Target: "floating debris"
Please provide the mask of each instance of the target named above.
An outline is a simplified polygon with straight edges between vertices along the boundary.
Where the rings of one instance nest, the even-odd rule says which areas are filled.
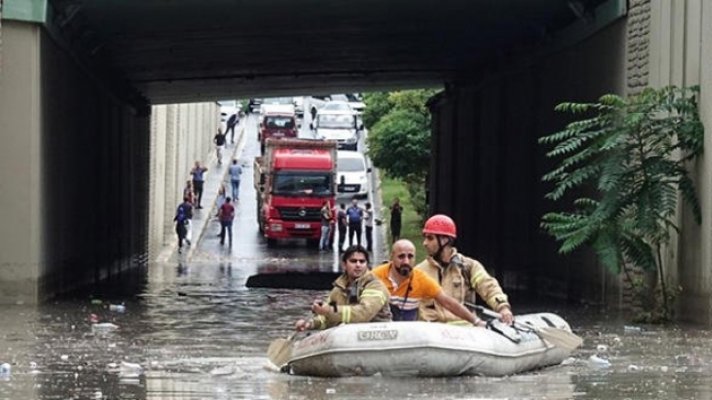
[[[232,375],[235,371],[234,367],[231,365],[225,365],[227,366],[217,367],[210,371],[210,374],[215,376],[219,376]]]
[[[595,355],[591,355],[589,359],[589,364],[592,366],[596,368],[607,368],[611,366],[611,362],[606,359],[599,357]]]
[[[109,310],[112,311],[120,313],[124,313],[126,310],[126,309],[125,305],[121,304],[112,304],[109,306]]]
[[[624,332],[627,333],[640,333],[642,332],[642,328],[635,326],[631,326],[627,325],[625,326],[624,327]]]
[[[120,377],[125,378],[137,378],[143,374],[143,367],[139,364],[122,361],[119,369],[119,373]]]

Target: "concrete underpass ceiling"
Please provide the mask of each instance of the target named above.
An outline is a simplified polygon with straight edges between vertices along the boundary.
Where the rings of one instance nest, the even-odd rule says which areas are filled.
[[[84,54],[91,64],[102,66],[114,76],[126,81],[152,103],[167,103],[286,94],[327,93],[436,85],[457,78],[487,60],[513,52],[542,45],[555,33],[579,19],[594,18],[592,11],[601,0],[387,0],[51,0],[54,18],[49,21],[72,48]]]

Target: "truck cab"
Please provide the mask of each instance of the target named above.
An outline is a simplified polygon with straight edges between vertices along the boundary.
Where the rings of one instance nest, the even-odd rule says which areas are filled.
[[[260,119],[258,139],[260,140],[262,153],[264,151],[264,144],[267,139],[297,138],[298,131],[294,106],[286,104],[262,104],[262,113]]]
[[[314,121],[310,126],[313,131],[316,139],[327,140],[335,140],[338,144],[338,149],[352,150],[357,151],[360,134],[363,129],[363,125],[361,124],[357,114],[349,108],[345,109],[341,109],[329,110],[325,109],[319,110]]]
[[[312,245],[317,245],[321,234],[321,208],[325,200],[329,202],[330,208],[334,207],[336,192],[335,174],[336,170],[336,142],[295,139],[266,139],[264,155],[255,159],[254,179],[257,196],[257,217],[260,231],[267,241],[268,246],[274,246],[278,240],[305,238]]]

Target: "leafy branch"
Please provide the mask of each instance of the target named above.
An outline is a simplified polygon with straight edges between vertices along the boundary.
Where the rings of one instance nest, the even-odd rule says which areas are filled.
[[[539,139],[540,144],[551,147],[546,156],[560,160],[558,165],[543,177],[544,181],[554,183],[554,188],[545,196],[552,200],[561,200],[584,189],[595,189],[595,196],[576,198],[567,211],[550,212],[543,216],[541,226],[560,243],[559,253],[569,253],[584,245],[591,245],[605,266],[615,273],[620,273],[628,264],[657,272],[662,292],[664,318],[670,317],[670,310],[667,299],[660,248],[669,242],[671,233],[678,233],[676,214],[679,198],[689,205],[697,223],[701,222],[701,212],[693,181],[688,175],[687,163],[702,153],[704,128],[699,118],[696,97],[699,87],[680,88],[668,87],[660,89],[648,88],[638,95],[626,98],[610,94],[603,96],[595,103],[560,103],[555,110],[572,114],[580,119],[570,123],[562,130]]]

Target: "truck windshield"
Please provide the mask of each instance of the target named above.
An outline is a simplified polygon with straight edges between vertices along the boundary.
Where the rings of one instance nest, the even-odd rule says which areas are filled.
[[[330,174],[321,172],[316,172],[312,173],[306,172],[280,172],[275,174],[272,193],[276,195],[289,196],[312,196],[319,197],[332,195],[332,179]]]
[[[265,118],[265,126],[269,128],[282,129],[290,129],[294,128],[294,122],[293,118],[289,117],[277,116],[269,116]]]
[[[335,115],[325,114],[318,116],[317,126],[321,128],[334,128],[353,129],[355,125],[355,120],[353,116],[348,114],[344,115]]]

